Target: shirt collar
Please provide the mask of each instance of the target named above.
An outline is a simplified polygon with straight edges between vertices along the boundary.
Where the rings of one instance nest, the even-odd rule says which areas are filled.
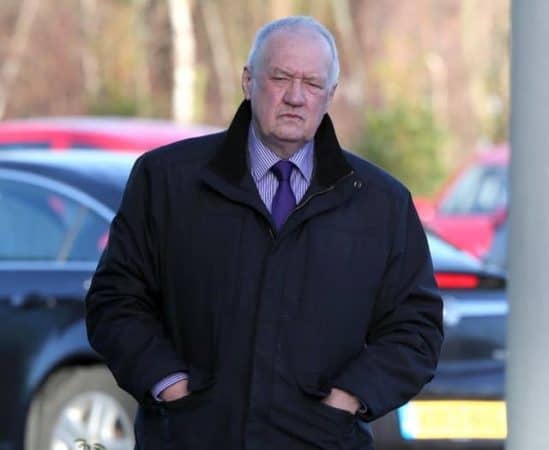
[[[248,136],[248,147],[250,166],[252,176],[256,182],[263,178],[274,164],[281,160],[278,156],[267,147],[263,143],[258,137],[252,124],[250,124]],[[288,160],[295,164],[306,181],[310,184],[313,170],[314,140],[310,140]]]

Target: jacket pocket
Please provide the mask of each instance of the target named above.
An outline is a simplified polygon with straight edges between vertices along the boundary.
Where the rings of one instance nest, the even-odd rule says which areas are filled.
[[[215,416],[216,409],[214,395],[212,386],[195,392],[191,392],[188,396],[175,401],[166,403],[165,408],[167,423],[167,434],[168,440],[162,449],[171,450],[194,450],[203,449],[211,437],[212,427],[212,421]]]
[[[202,439],[206,437],[210,430],[209,421],[215,409],[212,405],[213,401],[213,391],[215,384],[215,378],[210,372],[191,366],[189,370],[189,389],[190,393],[186,396],[176,400],[167,402],[159,402],[151,397],[145,400],[136,421],[136,436],[139,450],[178,450],[182,448],[189,450],[201,448],[200,443]]]
[[[309,426],[310,433],[308,437],[314,444],[326,449],[341,449],[372,450],[373,441],[371,433],[365,432],[356,414],[326,404],[322,401],[329,393],[331,388],[330,381],[326,378],[314,372],[299,372],[296,376],[296,381],[302,397],[301,407],[306,414],[305,423],[314,425],[314,432]],[[308,430],[304,426],[302,430]]]
[[[161,402],[160,405],[167,410],[176,410],[182,408],[190,408],[198,406],[207,396],[208,391],[212,388],[215,383],[214,375],[193,366],[191,366],[189,370],[188,386],[189,394],[176,400],[165,402]]]
[[[327,450],[342,450],[348,448],[343,444],[348,441],[347,436],[353,433],[355,418],[351,413],[331,407],[322,403],[322,399],[328,394],[314,381],[319,378],[312,373],[307,376],[299,377],[297,384],[284,382],[276,383],[274,387],[274,392],[270,414],[270,422],[273,424],[274,442],[295,442],[295,446],[290,448],[319,448]]]
[[[323,379],[323,377],[311,372],[307,373],[302,373],[296,376],[298,385],[303,394],[311,400],[311,406],[315,408],[317,413],[335,422],[343,425],[354,424],[356,419],[355,415],[348,411],[331,406],[324,403],[323,399],[329,395],[331,388],[327,380]]]

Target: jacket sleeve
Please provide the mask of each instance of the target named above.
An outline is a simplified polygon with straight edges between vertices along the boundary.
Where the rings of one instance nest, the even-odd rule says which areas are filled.
[[[144,155],[136,161],[129,178],[119,210],[111,225],[108,244],[99,262],[86,298],[88,338],[92,346],[104,359],[119,385],[139,401],[143,400],[155,383],[172,373],[186,371],[187,367],[176,352],[173,345],[166,335],[161,319],[160,304],[162,292],[160,288],[158,246],[156,241],[157,231],[152,213],[151,176],[146,166],[146,160]]]
[[[443,338],[442,319],[442,301],[434,280],[432,264],[425,235],[409,194],[397,218],[391,255],[376,302],[365,345],[362,351],[342,369],[331,385],[354,394],[368,409],[363,419],[372,420],[379,417],[409,401],[434,375]]]

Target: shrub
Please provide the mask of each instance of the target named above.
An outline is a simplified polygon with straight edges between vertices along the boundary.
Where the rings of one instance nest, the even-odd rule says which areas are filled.
[[[399,101],[382,109],[369,109],[366,114],[365,121],[365,130],[359,142],[355,147],[361,155],[388,171],[406,184],[414,194],[426,195],[431,194],[443,179],[445,174],[442,163],[442,150],[446,140],[446,134],[436,122],[431,108],[415,103],[404,101]]]

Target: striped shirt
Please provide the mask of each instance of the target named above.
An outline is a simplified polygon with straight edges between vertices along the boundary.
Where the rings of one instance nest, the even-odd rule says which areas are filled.
[[[282,159],[265,146],[262,141],[258,138],[252,125],[250,125],[250,129],[248,137],[248,150],[250,167],[251,173],[258,190],[260,196],[269,212],[271,212],[272,202],[279,183],[274,173],[269,169]],[[313,141],[309,141],[288,160],[296,165],[297,170],[294,169],[290,177],[290,184],[298,205],[310,184],[313,170],[314,156],[314,145]]]
[[[251,173],[258,190],[260,196],[268,211],[271,212],[272,202],[279,184],[278,180],[270,168],[281,160],[275,153],[268,149],[258,137],[255,132],[254,127],[250,125],[248,140],[248,153]],[[310,185],[313,170],[314,156],[314,146],[313,141],[309,141],[289,159],[297,167],[292,172],[290,179],[290,184],[298,205]],[[177,382],[184,380],[188,378],[188,374],[184,372],[179,372],[168,376],[155,384],[151,391],[155,399],[161,401],[159,395],[163,390]]]
[[[188,374],[185,372],[178,372],[168,376],[164,378],[159,382],[153,386],[151,392],[154,398],[158,401],[162,401],[160,395],[163,390],[176,383],[183,380],[188,379]]]

